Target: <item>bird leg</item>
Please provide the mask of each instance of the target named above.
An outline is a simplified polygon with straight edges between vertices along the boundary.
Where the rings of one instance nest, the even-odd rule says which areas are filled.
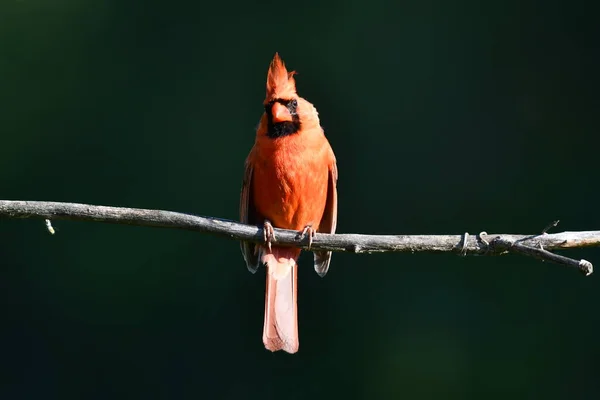
[[[269,253],[271,253],[271,242],[276,240],[273,226],[269,220],[265,220],[263,226],[263,228],[264,240],[267,246]]]
[[[316,232],[317,231],[313,229],[311,224],[305,226],[303,230],[299,232],[298,237],[303,239],[308,232],[309,238],[308,249],[310,249],[312,244],[313,237],[315,236]]]

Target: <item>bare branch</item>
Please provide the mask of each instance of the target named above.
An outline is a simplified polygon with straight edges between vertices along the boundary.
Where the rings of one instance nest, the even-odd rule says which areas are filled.
[[[384,252],[419,252],[434,253],[451,252],[464,255],[498,255],[510,252],[535,257],[544,260],[577,268],[586,275],[590,275],[593,270],[592,264],[585,260],[577,260],[551,253],[549,250],[554,250],[600,246],[600,231],[564,232],[552,234],[545,233],[546,229],[539,235],[501,234],[488,234],[484,232],[471,238],[468,234],[456,235],[375,235],[353,234],[315,234],[310,250],[329,250],[337,252],[367,253]],[[262,243],[264,239],[262,228],[223,219],[193,215],[169,211],[101,206],[73,203],[0,200],[0,218],[38,218],[48,220],[68,220],[91,221],[119,224],[181,229],[209,233],[234,239]],[[278,245],[299,247],[304,249],[308,248],[308,237],[300,238],[298,232],[274,228]]]

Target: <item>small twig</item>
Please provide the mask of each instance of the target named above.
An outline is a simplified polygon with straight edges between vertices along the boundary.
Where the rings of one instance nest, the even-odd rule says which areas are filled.
[[[579,261],[554,254],[547,250],[554,250],[600,246],[600,230],[536,235],[502,234],[489,234],[482,232],[476,237],[471,238],[468,234],[460,235],[375,235],[353,234],[315,234],[310,249],[314,251],[324,250],[359,253],[392,252],[420,252],[433,253],[452,252],[465,255],[500,255],[510,251],[569,266],[575,266],[588,275],[593,271],[592,264],[584,260]],[[39,218],[51,220],[75,220],[181,229],[209,233],[240,240],[264,243],[263,227],[247,225],[229,220],[158,210],[99,206],[83,204],[33,201],[16,201],[0,200],[0,218]],[[298,238],[298,232],[275,228],[276,244],[283,246],[293,246],[307,250],[309,243],[308,235],[303,238]],[[484,235],[489,236],[490,240],[483,239]]]
[[[55,234],[55,231],[50,220],[49,219],[45,219],[45,221],[46,227],[50,234],[53,235]]]
[[[548,225],[542,230],[541,234],[545,234],[551,229],[554,227],[556,227],[560,221],[561,220],[555,220]]]
[[[468,232],[466,232],[463,234],[462,241],[462,245],[460,251],[460,255],[464,257],[465,256],[467,255],[467,245],[469,236]]]
[[[593,273],[593,266],[590,262],[583,259],[578,260],[555,254],[544,249],[541,242],[539,248],[528,246],[515,241],[506,240],[501,237],[497,237],[492,241],[491,246],[496,248],[501,251],[508,251],[537,258],[543,261],[548,261],[576,268],[587,276]]]
[[[481,232],[480,232],[478,236],[479,236],[479,240],[485,245],[483,246],[489,247],[489,242],[485,239],[482,237],[488,235],[487,232],[483,231]]]

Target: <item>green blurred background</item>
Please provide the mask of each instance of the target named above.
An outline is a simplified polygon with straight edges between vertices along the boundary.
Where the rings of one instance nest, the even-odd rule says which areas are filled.
[[[275,50],[297,72],[298,92],[314,104],[339,161],[339,232],[422,234],[477,232],[536,233],[554,219],[562,220],[557,230],[599,230],[597,170],[599,48],[595,34],[597,19],[587,2],[348,1],[256,2],[2,0],[0,8],[0,199],[47,200],[162,209],[236,219],[244,160],[254,140],[254,129],[261,114],[267,68]],[[314,273],[308,253],[300,257],[299,288],[300,353],[270,353],[263,348],[264,272],[248,274],[236,241],[191,232],[77,222],[55,222],[56,236],[49,235],[41,220],[0,220],[0,244],[0,399],[224,398],[419,398],[464,399],[499,398],[600,399],[599,287],[596,274],[586,278],[570,269],[513,255],[494,258],[396,254],[360,255],[334,254],[329,274],[323,280]],[[600,248],[562,253],[600,263]]]

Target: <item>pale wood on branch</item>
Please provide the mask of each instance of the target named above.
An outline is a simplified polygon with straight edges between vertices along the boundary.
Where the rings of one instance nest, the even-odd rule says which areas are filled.
[[[311,250],[329,250],[339,252],[367,253],[382,252],[426,252],[430,253],[451,252],[463,255],[498,255],[510,252],[534,257],[544,260],[577,268],[586,275],[590,275],[593,270],[592,264],[585,260],[577,260],[552,253],[548,250],[554,250],[600,246],[600,231],[563,232],[549,234],[545,232],[551,225],[541,233],[532,235],[514,234],[489,234],[483,233],[472,236],[467,234],[445,235],[377,235],[355,234],[315,234],[312,244]],[[229,220],[160,210],[102,206],[84,204],[36,201],[20,201],[0,200],[0,218],[37,218],[49,220],[68,220],[91,221],[119,224],[181,229],[209,233],[240,240],[263,242],[263,228],[243,224]],[[308,249],[308,237],[300,238],[297,232],[275,228],[276,243]],[[52,227],[47,220],[47,226]]]

